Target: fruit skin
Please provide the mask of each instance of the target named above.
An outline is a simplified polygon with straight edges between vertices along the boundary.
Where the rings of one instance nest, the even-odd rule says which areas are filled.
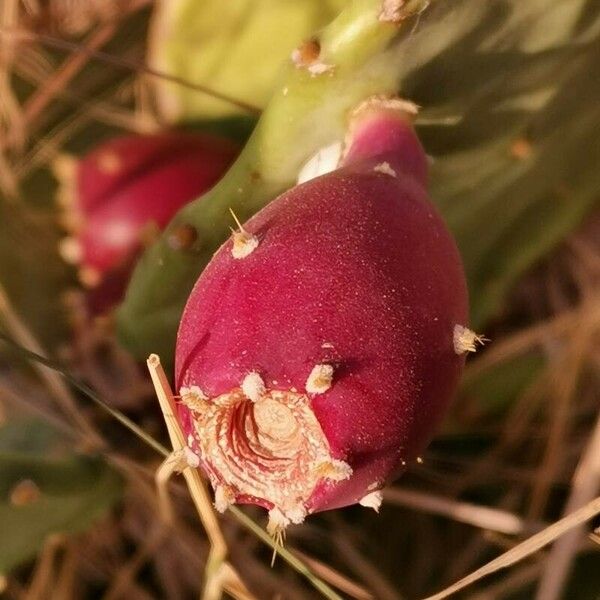
[[[259,372],[267,389],[305,391],[311,369],[323,363],[334,367],[332,386],[321,394],[309,394],[311,406],[327,440],[332,458],[347,462],[353,474],[342,482],[322,478],[303,503],[309,513],[354,504],[374,490],[379,490],[421,452],[438,426],[460,377],[464,360],[453,348],[454,326],[467,323],[468,303],[463,268],[454,242],[427,196],[424,181],[426,157],[404,114],[393,116],[386,110],[362,111],[347,149],[344,167],[289,190],[250,219],[243,229],[258,238],[258,248],[239,261],[232,257],[232,240],[224,244],[199,278],[189,298],[180,324],[176,352],[176,388],[198,386],[209,400],[239,387],[247,373]],[[179,415],[187,435],[194,435],[194,413],[181,403]],[[398,130],[385,141],[375,143],[368,131],[386,121],[381,131]],[[272,508],[268,498],[247,498],[237,493],[236,499]],[[201,456],[203,466],[211,474],[210,457]],[[201,453],[195,440],[191,448]]]
[[[155,228],[163,229],[182,206],[212,187],[229,166],[239,152],[237,146],[229,140],[212,135],[170,131],[149,135],[128,135],[109,140],[75,163],[67,206],[67,222],[73,230],[73,237],[77,245],[76,259],[88,284],[95,288],[93,304],[100,310],[117,302],[122,296],[135,261],[143,245],[144,239]]]

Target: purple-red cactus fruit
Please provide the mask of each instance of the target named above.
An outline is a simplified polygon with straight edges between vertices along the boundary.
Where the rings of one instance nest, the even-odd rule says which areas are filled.
[[[474,343],[473,334],[466,328],[468,304],[464,273],[455,243],[426,195],[427,159],[410,122],[414,106],[402,101],[375,99],[362,105],[353,115],[340,168],[289,190],[255,215],[220,248],[195,285],[182,317],[176,347],[176,383],[180,396],[179,415],[190,448],[197,454],[215,490],[215,504],[221,511],[231,502],[259,504],[269,510],[271,532],[303,520],[307,514],[358,503],[378,509],[382,487],[419,455],[434,433],[458,383],[466,352]]]
[[[238,149],[235,144],[227,139],[205,134],[191,134],[179,132],[168,132],[152,135],[130,135],[109,140],[78,161],[69,164],[67,179],[63,180],[62,195],[67,211],[66,224],[73,234],[63,244],[63,255],[79,264],[83,282],[93,287],[99,286],[95,294],[105,305],[108,295],[111,301],[117,301],[124,289],[136,256],[150,227],[164,228],[179,208],[210,188],[222,175],[236,156]]]

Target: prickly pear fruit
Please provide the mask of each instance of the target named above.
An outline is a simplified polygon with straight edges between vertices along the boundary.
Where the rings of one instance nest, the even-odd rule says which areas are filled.
[[[190,447],[198,456],[215,490],[215,504],[222,511],[232,502],[258,504],[269,510],[271,532],[301,521],[311,513],[357,503],[378,509],[382,487],[418,456],[432,436],[452,396],[463,366],[465,349],[461,344],[467,319],[467,292],[461,260],[450,234],[428,198],[426,188],[427,159],[411,124],[412,104],[375,98],[358,108],[352,119],[340,168],[289,190],[257,213],[221,247],[198,280],[188,300],[179,328],[176,352],[176,384],[180,395],[179,416]]]
[[[210,135],[175,132],[164,132],[152,135],[130,135],[112,139],[104,143],[80,160],[63,158],[56,168],[62,183],[60,197],[65,209],[64,224],[71,232],[71,236],[63,240],[62,253],[66,259],[78,264],[82,282],[95,290],[92,296],[94,305],[100,310],[117,302],[123,293],[136,258],[144,243],[144,238],[150,236],[155,228],[162,229],[182,206],[210,188],[219,179],[236,156],[238,150],[235,144],[227,139]],[[193,232],[189,232],[182,245],[193,243]]]

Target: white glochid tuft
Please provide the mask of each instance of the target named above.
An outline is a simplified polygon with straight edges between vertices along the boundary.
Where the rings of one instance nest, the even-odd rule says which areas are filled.
[[[388,162],[384,162],[377,164],[373,169],[373,171],[389,175],[389,176],[396,177],[397,175],[395,171],[390,165]]]
[[[332,384],[334,370],[332,365],[326,364],[316,364],[313,368],[307,379],[305,387],[307,392],[311,394],[322,394],[331,388]]]
[[[466,327],[457,324],[454,328],[453,337],[454,350],[456,354],[461,355],[470,352],[476,352],[477,348],[477,344],[483,345],[487,341],[485,337],[474,332]]]
[[[243,392],[246,397],[253,402],[256,402],[265,394],[266,388],[263,380],[258,372],[253,371],[247,374],[244,379],[241,386]]]
[[[381,506],[383,500],[383,496],[381,491],[377,490],[369,493],[362,498],[359,502],[360,505],[374,510],[378,513]]]

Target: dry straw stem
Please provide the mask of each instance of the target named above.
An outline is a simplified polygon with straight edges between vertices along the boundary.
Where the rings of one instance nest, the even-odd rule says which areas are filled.
[[[495,600],[499,598],[504,598],[517,592],[527,585],[531,583],[539,576],[541,569],[541,563],[532,563],[515,569],[513,573],[505,577],[500,581],[491,585],[483,590],[475,592],[467,597],[467,600]]]
[[[165,529],[160,529],[154,531],[136,550],[132,557],[124,564],[111,582],[111,584],[101,600],[117,600],[120,598],[125,598],[127,591],[135,580],[138,573],[147,561],[158,548],[163,540],[166,533]]]
[[[550,320],[534,325],[497,342],[478,358],[472,361],[467,368],[466,377],[475,377],[486,370],[511,358],[522,354],[552,337],[559,337],[569,334],[578,323],[585,322],[588,327],[596,327],[600,322],[600,295],[596,293],[592,295],[578,307],[562,313]]]
[[[36,90],[27,100],[23,108],[23,128],[28,134],[32,133],[33,124],[43,113],[46,108],[58,93],[64,90],[69,83],[83,68],[87,64],[89,53],[97,50],[108,42],[118,30],[119,22],[115,20],[106,22],[90,35],[85,43],[78,52],[68,57],[64,62],[46,81],[44,85]],[[151,0],[131,0],[123,16],[133,13],[150,4]],[[14,135],[9,134],[0,143],[0,150],[13,146],[16,141]],[[6,29],[2,33],[6,36]]]
[[[584,528],[580,526],[572,530],[554,545],[546,562],[536,596],[536,600],[558,600],[568,576],[570,568],[578,550],[580,543],[584,538]],[[597,494],[600,487],[600,412],[599,412],[595,427],[574,475],[570,495],[565,508],[565,513],[569,514],[587,502]]]
[[[527,434],[527,430],[544,398],[548,385],[548,375],[544,372],[523,390],[514,406],[505,419],[500,437],[494,447],[485,455],[468,466],[469,467],[460,477],[454,477],[451,483],[454,494],[459,494],[478,482],[487,473],[498,474],[504,467],[500,464],[500,459],[507,450],[520,442]],[[529,487],[532,483],[532,471],[528,471],[525,482]]]
[[[74,598],[76,594],[75,590],[76,570],[78,558],[78,552],[74,543],[68,541],[63,552],[62,562],[57,574],[54,587],[52,591],[55,598]]]
[[[590,520],[600,513],[600,497],[598,497],[573,513],[556,522],[475,571],[439,593],[429,596],[424,600],[442,600],[487,576],[516,563],[539,550],[571,530]]]
[[[294,554],[298,556],[301,560],[311,568],[315,574],[352,598],[356,600],[375,600],[375,596],[370,592],[349,578],[340,573],[328,565],[305,554],[295,549]]]
[[[324,597],[330,600],[342,600],[340,596],[310,570],[307,565],[291,552],[275,542],[267,532],[261,528],[249,517],[242,511],[234,506],[230,506],[229,512],[233,514],[238,521],[248,529],[257,537],[275,551],[291,566],[299,573],[305,577]]]
[[[584,318],[574,326],[569,339],[565,343],[556,360],[550,360],[550,378],[549,395],[553,399],[549,431],[542,461],[538,468],[532,493],[529,514],[530,518],[536,518],[542,514],[547,501],[553,477],[564,463],[564,448],[570,427],[573,404],[581,372],[586,362],[587,355],[597,329],[598,323]]]
[[[7,198],[14,199],[18,196],[18,185],[11,166],[7,160],[0,143],[0,191],[5,194]]]
[[[384,499],[387,504],[394,504],[417,510],[447,517],[451,519],[478,527],[482,529],[489,530],[508,535],[520,535],[540,528],[539,524],[530,523],[518,516],[507,511],[458,501],[448,498],[434,495],[413,490],[409,490],[395,487],[384,491]]]
[[[12,71],[15,64],[15,53],[10,41],[0,38],[0,128],[5,124],[9,126],[18,145],[22,145],[24,140],[21,108],[11,86]],[[0,148],[0,189],[7,197],[14,198],[18,195],[18,185],[16,179],[4,152]],[[0,5],[0,27],[10,27],[17,23],[18,15],[18,0],[4,0]]]
[[[87,62],[86,54],[82,52],[70,57],[57,69],[51,77],[28,98],[23,108],[23,129],[29,129],[30,134],[34,122],[40,116],[56,95],[63,91],[69,83],[81,70]],[[93,48],[101,46],[108,42],[116,31],[116,24],[109,24],[102,27],[92,34],[85,47]],[[16,145],[15,134],[9,133],[0,145],[3,149]]]
[[[65,535],[55,534],[48,537],[44,544],[38,559],[28,590],[23,595],[23,600],[43,600],[46,596],[46,591],[53,588],[57,574],[56,563],[58,555],[65,545],[66,541]]]
[[[6,417],[2,411],[6,408],[11,406],[26,410],[29,414],[33,414],[47,422],[55,428],[71,438],[79,438],[80,432],[71,425],[65,422],[62,416],[58,416],[51,406],[42,406],[41,392],[46,396],[44,387],[41,391],[38,387],[31,385],[29,381],[23,378],[13,378],[6,375],[0,379],[0,423],[2,423]],[[10,410],[6,411],[10,414]]]
[[[15,52],[10,40],[4,40],[0,38],[0,123],[5,119],[15,127],[17,135],[21,132],[20,124],[21,120],[20,106],[10,84],[11,74],[11,70],[15,62]],[[18,0],[4,0],[0,7],[0,26],[5,27],[13,27],[17,24],[18,18]]]
[[[262,112],[260,108],[228,95],[224,94],[204,85],[191,82],[183,78],[160,71],[138,61],[116,56],[93,48],[90,44],[84,45],[60,39],[49,35],[18,29],[5,29],[0,29],[0,36],[13,37],[17,39],[35,41],[46,46],[74,53],[78,55],[82,54],[89,59],[97,60],[116,67],[176,84],[223,101],[239,108],[250,115],[258,115]]]
[[[227,589],[235,598],[247,598],[252,597],[241,583],[238,575],[225,561],[228,549],[217,518],[212,506],[211,500],[197,469],[186,467],[183,472],[187,485],[201,521],[207,533],[211,547],[209,558],[206,568],[205,586],[202,598],[209,600],[221,598],[223,588]],[[157,355],[151,355],[147,361],[148,367],[165,421],[174,453],[181,452],[187,447],[184,435],[177,421],[175,401],[167,379]],[[237,594],[236,590],[240,590],[243,594]],[[169,458],[163,465],[168,464]]]
[[[133,131],[137,133],[142,133],[134,120],[134,116],[116,106],[102,100],[91,100],[86,97],[81,97],[70,92],[61,92],[56,95],[79,107],[70,117],[66,118],[50,132],[35,143],[30,151],[19,159],[12,169],[17,180],[21,180],[29,175],[34,170],[49,163],[58,153],[65,141],[75,136],[78,129],[82,128],[92,119],[100,123],[120,128],[126,131]]]
[[[501,534],[488,530],[472,532],[469,540],[460,544],[460,550],[449,560],[444,560],[444,567],[443,574],[440,579],[441,585],[448,585],[469,573],[480,565],[483,553],[488,552],[490,544],[497,544],[497,540],[491,538],[495,536],[501,537],[504,541],[509,540],[510,545],[493,551],[494,553],[506,550],[528,536],[544,528],[548,524],[544,523],[539,529],[523,533],[520,540],[516,541]],[[497,508],[509,510],[518,505],[521,500],[521,494],[515,489],[511,487],[497,500]]]
[[[336,551],[352,571],[366,583],[373,591],[377,600],[401,600],[401,595],[395,588],[378,569],[375,565],[362,555],[356,547],[352,535],[353,531],[336,514],[330,514],[329,521],[335,525],[335,534],[332,540]]]

